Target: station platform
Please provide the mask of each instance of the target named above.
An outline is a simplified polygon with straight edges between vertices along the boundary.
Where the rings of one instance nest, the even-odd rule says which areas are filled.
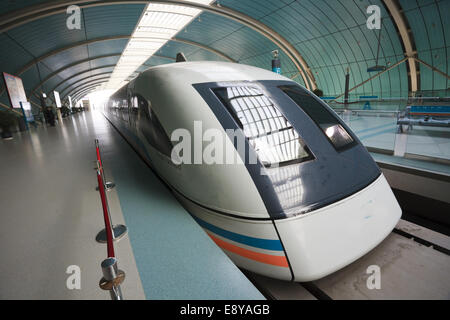
[[[94,140],[99,138],[106,178],[115,182],[116,187],[107,193],[113,223],[128,225],[128,235],[115,243],[119,268],[127,273],[122,288],[124,299],[204,299],[239,300],[265,299],[245,276],[214,243],[131,148],[100,113],[93,111],[71,116],[55,127],[40,127],[29,132],[16,134],[13,141],[0,141],[0,160],[1,172],[0,198],[2,205],[2,214],[0,226],[0,253],[3,258],[0,267],[0,299],[110,299],[108,292],[100,289],[98,283],[102,275],[100,265],[101,261],[106,258],[106,245],[95,242],[95,236],[104,226],[100,198],[96,188],[95,162],[96,158]],[[81,271],[81,288],[69,290],[66,284],[70,274],[66,273],[68,266],[78,266]]]
[[[415,126],[413,131],[406,133],[407,139],[405,152],[418,158],[428,158],[436,161],[416,161],[402,157],[392,157],[390,161],[402,162],[406,165],[415,166],[421,169],[442,172],[448,174],[449,170],[448,164],[450,160],[450,128],[425,127]],[[367,116],[361,115],[353,116],[342,116],[343,119],[358,137],[366,147],[376,149],[390,151],[394,151],[396,139],[398,132],[397,118],[392,116]],[[434,163],[437,161],[441,161],[441,163]]]
[[[421,160],[411,159],[378,153],[370,152],[371,155],[378,164],[385,165],[389,165],[394,166],[398,168],[400,167],[407,168],[413,170],[424,172],[431,174],[440,175],[444,177],[450,177],[450,166],[444,164]]]

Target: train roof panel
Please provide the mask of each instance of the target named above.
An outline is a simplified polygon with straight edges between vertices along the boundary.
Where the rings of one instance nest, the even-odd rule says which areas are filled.
[[[143,76],[147,75],[148,76],[159,74],[170,77],[170,80],[182,79],[191,83],[218,82],[231,81],[235,82],[240,81],[274,80],[291,81],[290,79],[267,70],[247,65],[227,62],[207,61],[203,61],[199,62],[182,62],[157,66],[150,68],[142,74]],[[175,79],[173,79],[171,75],[173,75]]]

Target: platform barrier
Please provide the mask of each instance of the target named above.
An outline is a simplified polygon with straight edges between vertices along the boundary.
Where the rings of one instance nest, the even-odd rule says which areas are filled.
[[[97,156],[98,167],[100,168],[105,188],[108,191],[113,188],[115,187],[115,184],[113,182],[109,182],[106,180],[104,172],[102,163],[101,158],[99,143],[98,139],[95,139],[96,152]],[[97,189],[98,191],[98,188]]]
[[[125,273],[121,270],[118,269],[118,262],[115,255],[114,242],[126,235],[127,231],[127,227],[123,225],[115,225],[113,226],[106,194],[106,184],[104,178],[104,173],[98,140],[95,140],[97,156],[97,169],[96,167],[98,187],[97,190],[99,191],[102,205],[105,228],[97,234],[96,239],[99,242],[107,244],[107,257],[101,264],[103,276],[99,283],[101,289],[110,291],[111,299],[116,300],[123,300],[123,297],[120,286],[125,278]]]
[[[95,168],[99,171],[102,181],[102,186],[105,191],[111,190],[116,185],[111,182],[106,182],[105,175],[103,167],[103,161],[102,163],[100,148],[98,139],[96,139],[95,142],[97,159],[96,164],[97,162],[97,168]],[[121,224],[117,225],[112,225],[112,221],[111,225],[113,232],[112,236],[114,242],[122,238],[127,232],[127,227]],[[98,233],[96,240],[101,243],[106,243],[107,239],[106,228]],[[106,204],[108,215],[110,213],[106,195],[105,196]],[[100,185],[95,189],[100,192]],[[110,222],[112,220],[109,215]]]
[[[398,129],[399,133],[403,133],[407,131],[412,131],[414,126],[439,127],[443,127],[445,128],[450,127],[450,105],[440,106],[420,106],[407,106],[405,111],[398,115],[397,120]]]

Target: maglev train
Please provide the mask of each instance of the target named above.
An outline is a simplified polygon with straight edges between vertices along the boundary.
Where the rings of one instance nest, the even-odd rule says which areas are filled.
[[[269,71],[246,65],[221,62],[182,62],[150,68],[112,95],[105,107],[105,114],[173,191],[177,198],[216,244],[240,267],[262,275],[284,280],[303,282],[319,279],[341,269],[369,252],[388,236],[400,219],[401,210],[383,174],[357,137],[330,107],[309,91],[290,79]],[[193,159],[207,149],[216,140],[220,140],[226,152],[214,150],[215,161],[177,161],[182,159]],[[189,133],[191,139],[173,136],[181,129]],[[235,161],[220,161],[220,156],[229,157],[230,149]],[[176,152],[181,143],[192,148]],[[206,132],[214,132],[208,138]]]

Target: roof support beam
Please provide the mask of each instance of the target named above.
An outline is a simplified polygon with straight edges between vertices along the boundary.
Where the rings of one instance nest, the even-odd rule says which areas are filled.
[[[78,95],[74,98],[72,99],[76,102],[77,102],[82,98],[85,96],[86,96],[92,92],[93,92],[97,89],[96,88],[96,87],[89,89],[88,89],[82,92],[76,94]]]
[[[367,79],[350,89],[349,88],[348,92],[351,92],[356,89],[380,76],[385,73],[397,67],[409,59],[407,58],[405,58],[401,60],[388,68],[386,70],[382,71]],[[342,93],[335,98],[329,101],[335,101],[345,95],[345,93]]]
[[[58,54],[66,50],[93,43],[98,42],[129,38],[132,36],[116,36],[112,37],[98,38],[86,41],[78,42],[78,43],[55,50],[44,55],[29,63],[20,69],[16,74],[19,75],[25,72],[35,64],[45,59]],[[79,64],[107,57],[120,56],[120,54],[113,54],[111,55],[105,55],[88,59],[84,59],[59,69],[49,75],[33,88],[29,96],[33,96],[38,89],[47,81],[61,72],[69,68]],[[236,62],[221,52],[198,43],[193,42],[181,39],[172,39],[170,40],[191,45],[207,50],[230,61]],[[84,73],[103,68],[117,66],[114,64],[112,65],[107,65],[94,68],[75,74],[56,85],[53,89],[47,92],[51,92],[59,86],[72,78]],[[152,56],[171,60],[175,60],[175,58],[171,57],[156,55]],[[0,96],[4,91],[4,87],[0,92]]]
[[[78,100],[85,95],[86,95],[91,92],[93,92],[101,88],[101,84],[96,84],[89,87],[79,90],[75,91],[71,96],[71,97],[73,96]]]
[[[273,42],[291,59],[301,75],[307,88],[313,90],[317,88],[315,79],[307,63],[298,51],[284,38],[279,34],[259,21],[235,10],[217,5],[205,5],[188,1],[172,0],[132,0],[128,1],[118,0],[72,0],[56,1],[54,0],[28,7],[0,16],[0,32],[4,32],[11,29],[31,21],[56,14],[66,12],[66,8],[70,5],[78,5],[83,8],[120,4],[146,4],[150,3],[170,4],[184,6],[210,12],[236,21],[254,30]]]
[[[411,91],[414,92],[418,91],[419,87],[419,75],[415,59],[416,55],[415,45],[413,37],[409,30],[406,16],[404,15],[400,5],[397,0],[383,0],[384,3],[398,29],[405,52],[405,56],[408,58],[408,62],[410,74],[409,73],[411,87]]]
[[[66,96],[71,95],[71,93],[80,88],[84,88],[84,86],[91,84],[99,84],[108,81],[110,77],[103,77],[105,78],[94,79],[90,81],[83,83],[70,89],[66,94],[62,94],[62,101]]]
[[[131,37],[128,35],[122,35],[118,36],[114,36],[97,38],[78,42],[69,45],[61,48],[56,49],[41,56],[31,61],[20,69],[15,75],[20,75],[26,71],[34,65],[48,58],[56,55],[67,50],[68,50],[82,46],[88,45],[94,43],[106,41],[125,39],[129,39]]]
[[[108,75],[112,74],[112,70],[111,72],[106,72],[95,75],[90,76],[80,79],[75,82],[68,85],[59,91],[62,93],[64,92],[69,88],[75,84],[79,84],[78,83],[88,79],[90,79],[97,76],[104,75],[108,74]],[[54,91],[52,90],[48,91],[50,92]],[[96,79],[91,79],[94,80]],[[101,77],[103,78],[105,77]]]
[[[81,88],[77,90],[75,90],[68,96],[74,96],[76,94],[78,97],[78,94],[82,93],[84,91],[88,91],[86,90],[91,89],[98,90],[96,89],[100,88],[101,84],[108,82],[106,81],[102,81],[104,82],[95,83]]]
[[[49,79],[66,70],[73,67],[78,65],[84,63],[99,59],[113,57],[118,57],[122,54],[109,54],[107,55],[103,55],[80,60],[63,67],[55,71],[49,75],[43,80],[42,79],[42,84],[49,80]]]
[[[50,74],[44,79],[43,79],[39,85],[40,86],[41,86],[50,79],[55,76],[61,72],[62,72],[77,65],[95,60],[103,58],[116,57],[120,57],[121,54],[110,54],[106,55],[103,55],[89,58],[80,60],[63,67],[55,71]],[[0,96],[2,95],[5,89],[4,87],[0,92]],[[16,75],[20,75],[20,73],[16,73]]]
[[[70,96],[73,97],[73,100],[77,100],[77,101],[84,95],[86,95],[91,92],[96,90],[99,86],[100,85],[94,85],[91,87],[89,87],[85,89],[77,91],[73,94]]]
[[[95,90],[101,86],[102,85],[96,84],[89,86],[86,88],[82,88],[84,89],[77,90],[71,94],[72,99],[73,99],[79,98],[80,95],[85,93],[86,91],[91,90]]]
[[[81,81],[95,77],[102,75],[111,74],[112,74],[113,71],[107,71],[109,72],[104,72],[98,73],[94,75],[90,75],[87,77],[82,78],[77,81]],[[63,83],[69,80],[74,77],[72,76],[73,77],[68,78],[63,82],[57,85],[49,91],[51,92],[53,91],[59,86]],[[68,86],[67,85],[64,89],[60,90],[63,91],[67,88],[71,86],[72,84]]]
[[[177,38],[173,38],[169,40],[172,41],[177,42],[193,46],[195,46],[213,53],[219,56],[228,61],[236,63],[237,61],[233,59],[227,55],[223,53],[222,52],[207,46],[199,43],[183,39]]]
[[[111,67],[115,67],[115,64],[110,64],[112,65],[107,65],[89,69],[75,74],[67,78],[60,82],[51,90],[49,91],[53,91],[58,87],[67,81],[75,77],[85,73],[100,69]],[[41,81],[40,83],[33,88],[30,94],[30,96],[34,94],[43,84],[46,81]]]
[[[26,71],[34,65],[48,58],[56,55],[67,50],[73,49],[78,47],[100,42],[111,41],[116,40],[127,39],[131,38],[131,35],[118,35],[120,36],[115,36],[96,38],[88,40],[78,42],[64,47],[56,49],[41,56],[31,61],[20,69],[19,71],[14,74],[19,75]],[[198,47],[216,54],[217,55],[223,57],[223,58],[232,62],[237,62],[223,53],[219,51],[204,45],[191,41],[180,39],[173,38],[169,40],[190,45]],[[159,56],[153,55],[157,57]]]
[[[46,59],[56,55],[67,50],[95,43],[114,40],[128,39],[132,36],[129,35],[119,35],[121,36],[116,36],[97,38],[83,41],[60,48],[56,49],[41,56],[31,61],[25,65],[19,70],[14,74],[18,76],[25,72],[33,66]],[[31,95],[33,95],[36,90],[51,77],[47,77],[33,89]],[[165,58],[175,60],[175,58],[155,55],[153,56],[158,57]],[[0,91],[0,95],[2,95],[5,89],[3,87]],[[225,55],[217,51],[216,54],[221,55]],[[110,57],[115,55],[108,55],[102,57]],[[209,48],[212,53],[215,49]],[[52,73],[52,76],[59,72],[61,71]],[[197,44],[198,48],[202,44]],[[116,54],[116,56],[120,56],[120,54]],[[86,61],[92,61],[91,59]]]
[[[109,54],[107,55],[103,55],[87,59],[83,59],[70,64],[59,69],[55,71],[49,75],[44,79],[33,89],[32,93],[33,93],[46,82],[59,73],[64,71],[77,65],[99,59],[111,57],[120,57],[121,54]],[[175,58],[163,56],[154,55],[154,57],[158,57],[171,60],[175,60]],[[107,65],[99,67],[97,68],[102,68],[111,67],[115,66],[115,64],[113,65]],[[93,70],[98,69],[96,68],[92,68],[79,73],[79,74]],[[0,95],[1,95],[3,91],[0,91]],[[150,66],[145,64],[144,64],[144,66]],[[68,80],[70,78],[68,78],[64,80]],[[75,76],[74,74],[72,77]]]
[[[450,76],[444,72],[436,68],[422,60],[418,58],[415,58],[416,61],[426,66],[432,70],[432,71],[437,73],[447,78],[448,79],[450,79]]]

